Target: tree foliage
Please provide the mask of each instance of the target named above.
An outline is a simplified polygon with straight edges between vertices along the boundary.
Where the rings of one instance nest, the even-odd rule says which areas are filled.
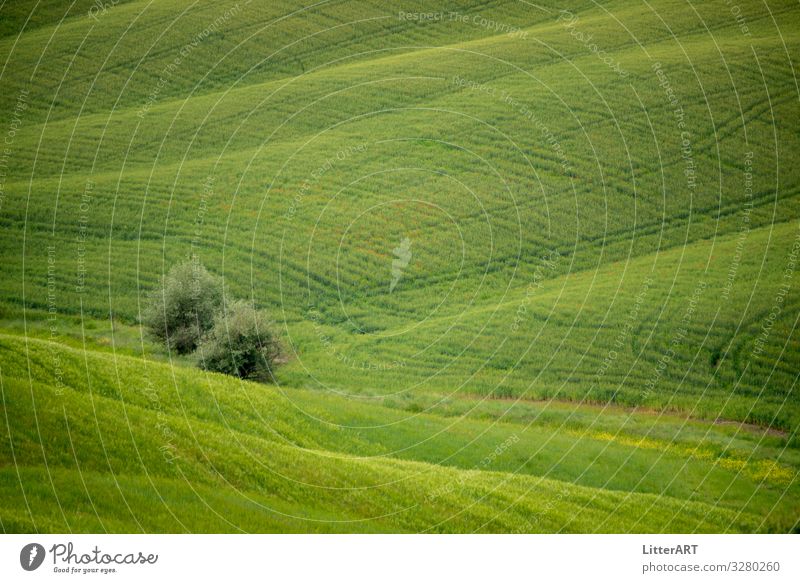
[[[282,355],[280,343],[265,312],[255,309],[249,302],[238,300],[230,303],[223,312],[218,315],[211,330],[202,341],[199,351],[201,368],[261,382],[270,382],[274,379],[273,372]]]
[[[208,272],[196,257],[192,257],[173,266],[167,274],[163,276],[159,287],[150,294],[142,318],[143,323],[153,336],[180,354],[189,353],[196,349],[205,333],[210,330],[214,323],[215,316],[223,304],[223,291],[222,280]]]

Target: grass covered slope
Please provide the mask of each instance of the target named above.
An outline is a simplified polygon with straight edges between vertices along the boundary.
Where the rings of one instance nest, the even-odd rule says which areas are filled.
[[[761,457],[780,442],[754,434],[728,435],[726,447],[675,442],[670,451],[637,445],[656,441],[600,432],[590,433],[539,424],[483,421],[402,414],[383,407],[302,392],[288,396],[277,390],[212,374],[90,350],[83,351],[40,340],[1,337],[4,433],[10,437],[2,453],[3,525],[6,530],[208,531],[212,530],[435,531],[440,532],[507,531],[714,531],[788,528],[781,517],[795,512],[797,459],[792,451],[781,464]],[[48,379],[53,358],[58,360],[62,375]],[[607,472],[609,467],[619,468],[619,480]]]
[[[790,531],[800,518],[798,429],[800,198],[800,85],[800,11],[795,1],[740,2],[738,19],[723,0],[689,5],[679,0],[545,3],[508,1],[447,3],[329,2],[121,2],[103,11],[83,0],[71,4],[20,2],[0,7],[0,110],[7,114],[0,166],[0,363],[5,427],[0,457],[2,529],[9,531],[655,531]],[[271,312],[291,357],[268,388],[197,372],[190,358],[176,358],[142,338],[138,324],[144,300],[170,265],[192,252],[224,280],[229,292]],[[447,15],[436,19],[408,15],[433,10]]]
[[[510,290],[499,302],[496,297],[475,303],[458,315],[428,318],[414,327],[399,327],[374,336],[355,335],[352,339],[316,321],[293,330],[292,338],[301,346],[300,355],[281,373],[288,384],[358,389],[365,393],[392,397],[410,404],[425,395],[450,396],[467,393],[499,398],[565,400],[687,412],[694,417],[733,419],[796,432],[800,416],[796,394],[798,342],[798,294],[783,298],[788,260],[782,242],[800,246],[800,224],[793,222],[748,231],[745,236],[726,236],[569,275],[534,279],[526,288]],[[567,258],[541,259],[541,274]],[[736,267],[734,285],[729,284],[732,263]],[[774,309],[767,333],[764,322]],[[392,382],[375,384],[376,376]]]

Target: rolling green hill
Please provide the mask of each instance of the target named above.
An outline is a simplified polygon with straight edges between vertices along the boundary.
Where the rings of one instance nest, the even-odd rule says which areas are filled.
[[[736,531],[790,527],[783,517],[797,513],[797,452],[779,453],[782,439],[750,430],[719,433],[719,444],[704,438],[710,427],[671,418],[659,419],[658,426],[672,437],[669,442],[646,433],[627,436],[609,425],[603,429],[586,417],[567,424],[562,420],[471,420],[462,416],[408,415],[388,408],[294,389],[291,395],[221,376],[130,357],[73,348],[40,340],[4,336],[0,341],[3,364],[4,429],[10,434],[10,464],[2,470],[3,524],[7,530],[84,530],[363,531],[380,530],[462,532],[485,531],[623,531],[654,528],[666,531]],[[62,375],[46,381],[56,358]]]
[[[269,531],[546,532],[785,532],[798,528],[800,288],[800,131],[800,9],[795,2],[682,2],[530,3],[513,0],[394,4],[380,1],[297,3],[248,1],[194,2],[129,0],[101,10],[92,2],[26,2],[0,5],[0,140],[0,377],[3,409],[0,454],[0,527],[7,532]],[[154,344],[137,326],[145,298],[170,266],[191,252],[224,279],[227,290],[269,311],[290,355],[273,387],[199,372],[191,357],[179,357]]]

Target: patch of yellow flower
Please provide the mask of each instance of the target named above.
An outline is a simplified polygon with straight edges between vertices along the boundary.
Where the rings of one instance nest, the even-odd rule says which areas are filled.
[[[787,485],[794,479],[796,474],[794,469],[776,461],[763,459],[752,459],[739,452],[733,452],[723,455],[709,448],[700,445],[692,446],[644,437],[638,437],[627,435],[617,435],[607,432],[592,432],[587,434],[577,431],[570,431],[571,434],[601,441],[613,442],[622,445],[644,449],[659,450],[665,453],[674,455],[712,462],[719,467],[741,473],[758,482],[764,481],[778,485]]]

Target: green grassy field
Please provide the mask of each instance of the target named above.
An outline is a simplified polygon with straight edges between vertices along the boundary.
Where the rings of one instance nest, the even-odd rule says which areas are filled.
[[[799,286],[800,282],[800,125],[800,9],[795,2],[632,2],[532,4],[510,0],[447,3],[324,2],[303,7],[290,2],[131,0],[100,10],[95,2],[24,2],[0,5],[0,376],[3,409],[0,448],[0,528],[8,532],[790,532],[800,528]],[[223,280],[228,291],[269,311],[289,353],[274,385],[259,385],[199,371],[192,359],[157,346],[138,326],[144,302],[164,271],[191,252]]]

